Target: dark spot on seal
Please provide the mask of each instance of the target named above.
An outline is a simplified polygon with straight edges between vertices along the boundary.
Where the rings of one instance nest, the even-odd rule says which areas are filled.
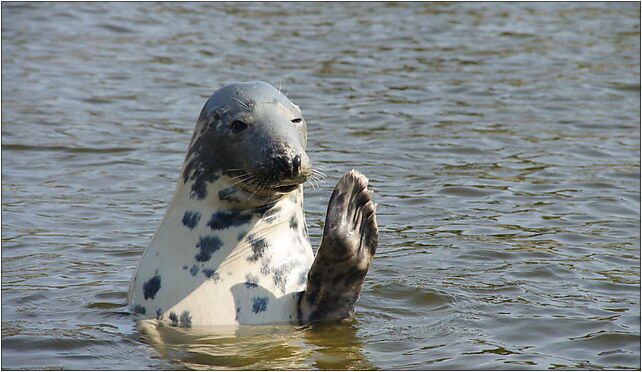
[[[200,252],[195,256],[196,261],[203,262],[210,260],[213,253],[215,252],[223,246],[223,243],[219,237],[215,236],[206,236],[201,238],[195,247],[200,248]]]
[[[251,262],[255,262],[261,258],[264,254],[266,250],[269,246],[265,239],[261,238],[255,239],[257,238],[249,237],[250,242],[253,254],[246,259]]]
[[[253,300],[253,305],[252,310],[255,314],[256,313],[262,312],[266,310],[269,301],[268,297],[255,297]]]
[[[187,270],[188,269],[188,265],[183,265],[182,268],[183,270]]]
[[[192,186],[192,190],[190,194],[190,198],[195,199],[201,200],[205,198],[207,195],[207,187],[205,182],[195,182]]]
[[[214,274],[215,270],[214,269],[210,269],[206,268],[201,270],[204,275],[209,278],[210,277]]]
[[[189,311],[183,311],[179,319],[181,328],[182,327],[191,327],[192,323],[191,317]]]
[[[160,308],[159,307],[156,311],[156,318],[160,320],[162,317],[162,312]]]
[[[218,194],[219,199],[231,202],[240,202],[241,200],[233,195],[240,190],[235,186],[230,186],[219,191]]]
[[[207,184],[214,182],[220,177],[220,172],[213,171],[207,172],[202,171],[197,168],[195,171],[193,176],[188,179],[195,181],[194,182],[191,187],[190,198],[193,199],[202,200],[207,197]],[[192,170],[194,162],[190,162],[186,167],[186,170]]]
[[[256,283],[248,282],[243,283],[245,284],[246,288],[254,288],[258,287],[258,284]]]
[[[294,230],[297,230],[298,228],[298,218],[294,215],[293,215],[290,220],[289,223],[290,228]]]
[[[254,288],[258,286],[258,277],[249,274],[247,275],[246,276],[246,282],[244,283],[247,289],[248,288]]]
[[[199,270],[198,266],[197,265],[193,265],[190,269],[190,273],[192,276],[196,276]]]
[[[280,288],[282,292],[285,292],[286,285],[288,281],[290,273],[292,269],[292,265],[283,265],[273,269],[273,278],[274,284]]]
[[[238,210],[222,210],[224,211],[219,211],[213,214],[209,222],[208,221],[208,226],[213,230],[219,230],[226,229],[233,226],[240,226],[248,223],[252,218],[252,214],[245,214]]]
[[[179,325],[179,319],[177,315],[173,312],[170,312],[169,318],[171,322],[171,326],[176,327]]]
[[[145,314],[146,312],[146,310],[144,306],[140,305],[135,305],[133,308],[133,313],[136,314]]]
[[[160,275],[157,274],[143,284],[143,292],[145,300],[150,299],[154,299],[155,296],[161,287],[161,279]]]
[[[208,278],[212,279],[216,281],[220,279],[220,277],[218,273],[217,274],[215,269],[207,268],[205,268],[201,270],[204,275]]]
[[[212,141],[211,126],[209,126],[208,130],[201,134],[191,145],[186,156],[187,162],[184,168],[182,176],[184,183],[193,182],[191,189],[190,198],[201,200],[207,196],[207,184],[215,181],[221,176],[221,169],[216,158],[216,152],[211,150]],[[207,113],[202,111],[198,121],[206,121],[210,123],[214,123],[220,119],[218,113],[214,112],[211,116]]]
[[[263,262],[260,272],[265,275],[272,275],[273,283],[280,288],[282,292],[285,292],[287,281],[288,283],[289,275],[291,271],[293,266],[290,264],[286,264],[279,266],[271,266],[269,260]]]
[[[200,220],[201,216],[202,215],[198,212],[186,211],[182,219],[182,224],[190,229],[194,229],[197,225]]]
[[[185,167],[182,174],[183,179],[183,183],[187,183],[190,179],[190,174],[194,169],[196,166],[196,162],[193,160],[192,160],[188,162]]]

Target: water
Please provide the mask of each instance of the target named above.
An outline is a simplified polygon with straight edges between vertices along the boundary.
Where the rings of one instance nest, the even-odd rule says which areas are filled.
[[[2,367],[8,369],[332,368],[344,369],[640,369],[640,3],[2,3]],[[326,203],[339,176],[354,167],[369,176],[379,207],[380,245],[353,322],[309,327],[243,327],[237,330],[216,329],[164,330],[168,345],[154,348],[137,332],[125,306],[128,282],[170,199],[196,118],[208,95],[225,83],[259,79],[280,87],[303,109],[309,128],[309,155],[328,177],[317,189],[306,189],[306,210],[313,246],[319,243]]]

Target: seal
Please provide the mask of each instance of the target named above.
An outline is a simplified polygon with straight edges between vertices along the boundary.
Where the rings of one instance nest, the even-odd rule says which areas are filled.
[[[153,320],[162,325],[175,326],[301,323],[337,320],[352,316],[362,285],[378,244],[378,230],[372,191],[367,188],[368,179],[353,169],[339,180],[329,201],[322,240],[315,256],[310,245],[303,207],[303,184],[317,175],[306,152],[307,126],[300,109],[278,90],[264,82],[232,83],[216,91],[205,104],[197,121],[173,197],[162,221],[139,263],[129,289],[128,304],[140,320]]]

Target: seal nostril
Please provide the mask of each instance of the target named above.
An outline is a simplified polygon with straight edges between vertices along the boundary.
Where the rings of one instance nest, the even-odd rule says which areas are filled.
[[[300,155],[296,155],[293,159],[292,163],[293,167],[293,173],[294,175],[298,175],[300,171],[301,163],[301,157]]]
[[[274,160],[276,167],[277,170],[282,173],[286,175],[290,173],[290,165],[289,163],[284,156],[276,156]]]

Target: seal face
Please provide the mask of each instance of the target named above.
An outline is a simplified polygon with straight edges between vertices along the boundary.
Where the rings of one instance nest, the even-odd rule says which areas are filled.
[[[202,200],[207,197],[206,184],[215,181],[223,174],[234,177],[242,177],[245,185],[250,184],[267,191],[289,192],[297,188],[311,173],[311,163],[305,151],[307,139],[306,125],[299,108],[278,91],[268,84],[261,82],[239,83],[227,86],[214,93],[205,105],[199,118],[192,143],[188,151],[186,164],[182,172],[183,182],[192,182],[192,197]]]
[[[330,202],[323,240],[315,259],[309,242],[303,209],[303,184],[312,174],[312,165],[305,151],[307,142],[306,123],[299,108],[272,86],[263,82],[229,84],[215,92],[202,109],[191,140],[174,196],[160,226],[140,261],[130,287],[128,300],[133,312],[143,318],[155,318],[162,324],[176,326],[280,323],[342,318],[351,315],[377,243],[377,230],[371,193],[366,189],[368,179],[353,171],[341,179]]]

